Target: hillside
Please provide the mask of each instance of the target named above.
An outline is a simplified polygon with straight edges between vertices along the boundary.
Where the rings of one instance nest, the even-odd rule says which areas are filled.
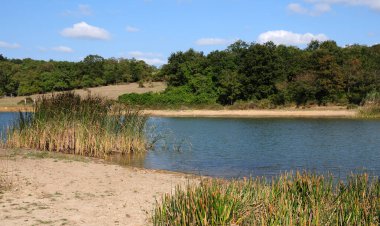
[[[163,91],[166,87],[165,83],[161,82],[154,82],[150,85],[146,84],[144,88],[139,88],[138,83],[133,83],[117,85],[113,85],[97,87],[85,89],[77,89],[73,91],[83,96],[84,96],[90,93],[92,95],[97,95],[111,99],[117,99],[121,95],[127,93],[139,93],[154,92],[158,92]],[[4,108],[5,107],[10,107],[11,110],[13,106],[14,107],[21,107],[18,103],[24,100],[28,97],[33,99],[37,99],[42,94],[38,94],[34,95],[26,96],[10,97],[6,97],[0,98],[0,107]],[[51,93],[47,93],[46,95],[51,95]]]

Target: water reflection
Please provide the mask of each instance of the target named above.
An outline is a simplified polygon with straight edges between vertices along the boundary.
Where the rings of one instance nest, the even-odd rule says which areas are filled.
[[[144,168],[145,165],[146,153],[140,153],[136,154],[115,154],[108,156],[107,156],[105,160],[109,162],[115,163],[119,165],[126,166],[132,166],[142,168]]]

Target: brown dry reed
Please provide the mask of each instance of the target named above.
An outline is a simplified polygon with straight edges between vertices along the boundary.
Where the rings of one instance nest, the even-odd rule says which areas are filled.
[[[246,180],[239,180],[231,181],[216,179],[203,180],[199,185],[189,185],[185,188],[178,187],[173,194],[163,196],[161,200],[157,202],[152,219],[154,225],[370,225],[377,226],[380,222],[380,182],[378,178],[371,180],[366,174],[360,175],[351,175],[345,183],[334,181],[332,176],[327,177],[306,173],[284,174],[270,181],[263,178],[254,178]]]
[[[36,101],[33,113],[19,113],[19,117],[7,131],[7,137],[4,145],[8,148],[24,148],[89,156],[102,158],[112,153],[126,154],[129,153],[140,153],[145,151],[147,146],[146,144],[145,129],[147,118],[138,111],[127,108],[125,105],[119,105],[100,97],[93,96],[89,96],[82,98],[78,95],[71,92],[67,92],[46,97],[42,97]]]

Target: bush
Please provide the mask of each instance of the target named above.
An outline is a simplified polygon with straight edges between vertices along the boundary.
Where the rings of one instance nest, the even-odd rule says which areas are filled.
[[[119,97],[119,102],[129,105],[135,106],[148,107],[175,107],[186,106],[209,105],[214,105],[216,102],[216,98],[212,95],[205,93],[201,93],[197,95],[190,92],[187,87],[178,87],[174,88],[169,88],[162,93],[152,93],[152,92],[141,94],[125,94]]]

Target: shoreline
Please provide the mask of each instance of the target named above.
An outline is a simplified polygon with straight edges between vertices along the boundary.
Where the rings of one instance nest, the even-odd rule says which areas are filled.
[[[0,221],[7,225],[41,224],[58,225],[147,225],[151,224],[151,216],[156,200],[160,199],[164,194],[171,194],[177,186],[183,187],[190,183],[198,184],[199,178],[194,176],[175,172],[123,166],[89,158],[78,156],[78,159],[71,159],[72,156],[59,155],[50,157],[39,157],[37,151],[35,156],[24,155],[19,153],[12,157],[0,157],[0,169],[10,180],[11,188],[0,193],[1,212]],[[8,151],[3,149],[0,153]]]
[[[206,110],[208,109],[196,110],[142,110],[142,113],[146,114],[150,116],[163,117],[188,117],[211,118],[353,118],[357,117],[358,111],[356,110],[349,110],[341,108],[321,108],[301,109],[297,109],[291,108],[291,109],[255,110]],[[17,112],[21,111],[23,112],[32,111],[32,106],[0,106],[0,112]]]
[[[278,109],[273,110],[143,110],[142,112],[151,116],[166,117],[184,117],[219,118],[353,118],[357,117],[358,110],[334,109],[307,109],[309,110],[301,109]]]

